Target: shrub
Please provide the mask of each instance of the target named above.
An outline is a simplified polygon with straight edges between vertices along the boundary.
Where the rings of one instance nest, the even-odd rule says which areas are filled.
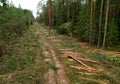
[[[71,24],[72,23],[68,22],[63,24],[57,28],[58,33],[63,34],[71,35]]]

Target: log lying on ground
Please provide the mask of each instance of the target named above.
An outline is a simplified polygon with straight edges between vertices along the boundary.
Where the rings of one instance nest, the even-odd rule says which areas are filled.
[[[65,54],[65,52],[68,52],[72,50],[71,48],[69,49],[70,48],[66,49],[58,49],[62,52],[61,53]]]
[[[120,54],[120,52],[113,52],[116,54]]]
[[[72,56],[67,56],[73,59],[77,62],[81,64],[90,70],[96,71],[97,70],[87,65],[80,60],[79,60]]]
[[[99,74],[95,73],[83,72],[76,72],[76,74],[86,75],[91,76],[101,76]]]
[[[55,39],[51,41],[55,42],[62,42],[62,40],[61,40],[60,40]]]
[[[77,66],[70,66],[70,67],[80,70],[84,70],[85,71],[97,73],[98,71],[93,69],[92,67],[91,69],[89,68]]]
[[[54,39],[56,37],[52,36],[47,36],[48,39]]]
[[[64,52],[65,55],[70,55],[79,56],[80,54],[81,53],[71,52]]]
[[[94,63],[101,64],[98,62],[93,60],[81,58],[79,58],[79,60],[86,61]]]
[[[69,51],[73,49],[70,48],[66,48],[68,49],[58,49],[61,51]]]
[[[107,82],[96,79],[93,79],[85,77],[79,77],[80,79],[88,81],[95,82],[97,84],[109,84],[108,80]]]
[[[65,52],[65,55],[69,57],[71,57],[73,55],[77,56],[81,54],[79,53],[67,52]],[[97,61],[91,60],[90,59],[78,58],[79,60],[86,61],[94,63],[101,64]]]

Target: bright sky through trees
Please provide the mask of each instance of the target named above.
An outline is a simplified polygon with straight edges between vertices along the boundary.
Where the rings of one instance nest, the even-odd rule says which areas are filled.
[[[26,9],[28,9],[32,11],[34,16],[36,17],[37,16],[36,11],[37,13],[37,6],[38,2],[43,1],[47,1],[45,0],[10,0],[8,1],[12,1],[15,6],[18,7],[19,7],[19,3],[21,6],[21,8]]]

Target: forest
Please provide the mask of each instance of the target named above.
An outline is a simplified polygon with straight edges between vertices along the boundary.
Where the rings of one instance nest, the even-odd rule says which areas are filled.
[[[0,84],[119,84],[120,82],[120,23],[120,0],[30,0],[27,3],[23,0],[15,0],[19,2],[18,8],[16,5],[14,0],[0,0]],[[35,4],[36,2],[36,9],[33,10]],[[23,4],[26,6],[26,9],[23,8]],[[23,1],[24,3],[19,3]],[[30,6],[32,9],[28,8]],[[34,13],[35,13],[36,11],[36,17]]]
[[[4,50],[8,47],[6,46],[12,44],[12,41],[16,39],[16,37],[18,37],[22,35],[23,33],[24,32],[28,29],[31,24],[33,24],[34,18],[31,11],[29,10],[24,10],[20,8],[16,8],[12,3],[8,4],[7,5],[7,0],[0,0],[0,2],[2,5],[2,6],[0,5],[0,55],[1,57],[3,53],[7,53],[5,51],[7,50]]]
[[[61,34],[66,34],[70,36],[72,36],[79,39],[79,41],[83,42],[87,42],[90,44],[88,45],[93,45],[98,47],[100,48],[104,48],[106,45],[106,48],[111,49],[111,47],[120,47],[119,44],[120,46],[119,40],[120,42],[120,23],[119,25],[120,19],[120,1],[118,0],[112,1],[114,0],[50,0],[44,5],[42,5],[42,7],[38,5],[38,11],[39,15],[37,18],[38,22],[39,22],[54,28]],[[39,7],[41,7],[42,8],[42,12],[39,13]]]

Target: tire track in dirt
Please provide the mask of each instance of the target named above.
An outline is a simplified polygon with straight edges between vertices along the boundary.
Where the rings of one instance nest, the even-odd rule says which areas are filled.
[[[44,76],[45,80],[45,84],[70,84],[69,81],[68,77],[67,76],[65,71],[64,70],[63,66],[56,56],[57,55],[56,51],[52,45],[52,44],[47,41],[47,37],[44,35],[42,31],[39,30],[42,30],[42,27],[38,26],[41,28],[38,28],[37,32],[36,30],[36,35],[40,37],[39,40],[39,42],[42,44],[41,48],[42,47],[44,58],[45,56],[45,62],[48,62],[49,64],[53,63],[57,68],[60,68],[56,71],[52,70],[54,69],[49,69],[47,73],[46,72]]]

